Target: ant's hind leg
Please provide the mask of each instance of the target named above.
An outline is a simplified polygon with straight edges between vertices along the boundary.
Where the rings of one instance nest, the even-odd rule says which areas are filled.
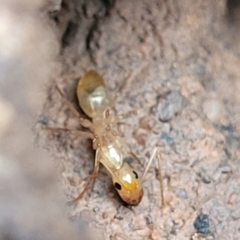
[[[109,108],[113,108],[116,102],[117,102],[123,91],[126,87],[127,83],[130,78],[132,74],[132,72],[130,72],[123,80],[123,82],[118,89],[117,89],[115,94],[113,96],[111,93],[110,97],[111,101],[109,107]]]
[[[161,201],[161,207],[162,209],[165,205],[163,190],[163,181],[161,169],[160,159],[158,157],[158,176],[160,184]],[[147,165],[141,179],[141,183],[143,181],[146,175],[146,173],[147,173],[152,162],[155,157],[159,152],[160,147],[155,147],[151,155]],[[161,152],[160,155],[161,157]]]
[[[92,133],[84,131],[69,129],[65,128],[61,128],[57,127],[58,128],[53,127],[55,128],[49,127],[45,127],[44,129],[55,131],[64,131],[78,135],[82,137],[93,139],[94,139],[94,135]]]
[[[95,164],[93,172],[90,177],[83,190],[79,195],[79,196],[70,202],[71,204],[75,203],[81,199],[82,199],[82,198],[87,190],[91,185],[93,185],[98,173],[99,169],[100,159],[100,154],[98,149],[96,152],[95,160]]]
[[[64,101],[68,106],[69,108],[72,112],[79,120],[82,126],[86,128],[88,128],[92,130],[93,128],[92,122],[89,120],[81,116],[81,115],[75,108],[71,102],[66,98],[57,85],[55,86],[58,92]]]

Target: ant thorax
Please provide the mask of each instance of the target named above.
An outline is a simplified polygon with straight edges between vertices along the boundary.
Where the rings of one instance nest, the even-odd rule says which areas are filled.
[[[103,136],[101,139],[100,155],[101,157],[100,161],[106,168],[110,170],[110,173],[112,173],[121,168],[121,167],[123,163],[123,151],[116,138],[114,141],[110,141],[108,137],[107,136]]]
[[[105,110],[103,113],[96,115],[94,115],[92,119],[93,127],[94,128],[93,130],[94,134],[100,138],[102,136],[110,134],[111,135],[115,135],[115,131],[114,133],[111,128],[112,119],[113,115],[112,117],[109,113],[109,110]]]

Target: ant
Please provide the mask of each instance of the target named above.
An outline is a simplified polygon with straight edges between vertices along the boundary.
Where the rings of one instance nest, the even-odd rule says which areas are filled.
[[[111,176],[113,184],[122,200],[129,205],[135,206],[139,204],[143,195],[143,190],[142,183],[151,164],[159,149],[157,146],[151,155],[142,177],[139,179],[138,173],[128,165],[125,160],[129,154],[138,159],[128,146],[117,134],[112,128],[113,123],[117,121],[111,113],[110,115],[111,102],[102,77],[95,70],[89,70],[79,81],[77,87],[77,96],[80,107],[83,111],[92,121],[82,117],[78,111],[73,106],[65,97],[58,87],[56,86],[57,90],[68,106],[74,114],[79,119],[80,123],[83,127],[88,128],[91,132],[72,130],[81,136],[84,136],[91,139],[93,148],[96,151],[95,158],[94,170],[84,188],[77,198],[71,202],[76,202],[81,199],[86,191],[94,182],[99,170],[100,163],[107,169]],[[164,206],[164,200],[162,186],[162,179],[159,160],[158,159],[159,175],[159,179],[161,186],[161,205]],[[55,129],[73,131],[69,129],[57,128],[52,128]]]

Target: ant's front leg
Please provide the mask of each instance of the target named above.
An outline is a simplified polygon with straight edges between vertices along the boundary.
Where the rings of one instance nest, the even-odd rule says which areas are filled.
[[[136,154],[135,154],[124,140],[117,136],[116,137],[117,139],[126,150],[129,155],[130,155],[135,159],[136,159],[139,164],[144,168],[144,165],[143,164]]]
[[[158,176],[160,184],[161,201],[161,208],[164,208],[165,204],[164,196],[163,191],[163,179],[162,175],[161,166],[159,158],[158,159]],[[146,175],[146,174],[148,171],[152,162],[155,157],[159,152],[160,147],[155,147],[151,155],[147,165],[141,179],[141,183],[143,181]],[[161,152],[160,155],[161,157]]]

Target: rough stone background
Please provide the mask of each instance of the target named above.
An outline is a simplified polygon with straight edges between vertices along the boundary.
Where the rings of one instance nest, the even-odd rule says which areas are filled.
[[[239,174],[240,118],[240,45],[239,41],[240,5],[237,0],[192,1],[188,0],[116,1],[99,0],[83,1],[53,1],[1,1],[2,5],[0,16],[0,63],[2,73],[0,77],[1,109],[0,136],[0,175],[1,181],[0,196],[0,239],[34,239],[48,239],[121,239],[120,234],[127,234],[129,239],[179,239],[240,239],[240,178]],[[106,170],[102,167],[91,194],[87,194],[76,206],[65,207],[64,203],[79,195],[92,170],[94,157],[90,141],[64,132],[47,130],[45,126],[54,127],[80,128],[79,123],[54,88],[56,83],[77,109],[75,90],[78,80],[88,69],[95,69],[103,76],[111,96],[117,99],[113,110],[119,115],[135,110],[117,126],[119,133],[145,165],[155,145],[161,147],[161,163],[164,182],[164,190],[167,206],[161,211],[159,183],[155,171],[149,172],[144,183],[145,194],[139,206],[130,209],[122,205],[113,188]],[[199,234],[193,226],[195,219],[202,214],[207,214],[210,226],[199,230],[207,234]],[[49,150],[52,160],[46,153],[32,147],[33,137],[30,131],[32,121],[36,144]],[[144,171],[137,162],[131,162],[132,166],[140,173]],[[92,236],[83,236],[89,228]],[[152,169],[157,166],[153,162]],[[122,90],[118,91],[124,83]]]

